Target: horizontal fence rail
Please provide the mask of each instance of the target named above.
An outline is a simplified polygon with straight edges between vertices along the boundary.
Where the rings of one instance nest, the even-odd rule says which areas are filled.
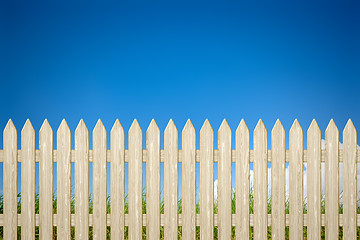
[[[218,139],[214,142],[214,131],[207,119],[200,131],[200,149],[196,149],[196,130],[189,119],[183,130],[179,133],[173,121],[169,121],[164,133],[164,149],[160,149],[160,130],[153,119],[146,132],[146,145],[143,150],[142,129],[135,119],[128,133],[128,149],[125,149],[125,132],[118,119],[110,132],[110,149],[107,149],[107,132],[102,122],[98,121],[92,133],[93,149],[89,149],[89,131],[82,119],[75,130],[75,149],[71,149],[71,132],[64,119],[57,132],[57,149],[53,149],[53,132],[48,121],[44,121],[39,133],[39,149],[35,149],[35,131],[28,119],[21,131],[21,149],[17,149],[17,130],[10,119],[3,132],[3,148],[0,152],[0,161],[3,165],[3,184],[2,213],[0,217],[0,235],[5,239],[104,239],[229,239],[299,239],[303,238],[314,239],[354,239],[360,237],[360,209],[357,196],[357,164],[360,160],[360,152],[357,142],[357,133],[351,119],[346,125],[342,135],[343,142],[340,148],[339,131],[332,119],[325,132],[325,146],[322,146],[321,131],[314,119],[306,133],[307,145],[303,145],[304,135],[299,122],[295,120],[289,132],[289,149],[285,149],[285,130],[278,119],[270,134],[260,119],[253,133],[254,148],[250,150],[250,132],[243,119],[235,132],[235,149],[232,149],[232,132],[227,122],[223,121],[218,131]],[[161,198],[160,162],[164,162],[164,199]],[[35,190],[35,162],[39,162],[39,194]],[[107,169],[110,165],[110,196],[107,196]],[[143,162],[146,162],[146,193],[143,188]],[[57,176],[57,193],[53,193],[53,176]],[[16,190],[21,173],[21,198]],[[89,199],[89,181],[92,181],[92,199]],[[182,149],[179,149],[178,135],[182,134]],[[304,180],[307,182],[306,203],[304,197]],[[129,184],[127,197],[125,193],[125,179]],[[271,137],[271,149],[268,149],[268,133]],[[182,163],[181,177],[178,172],[178,163]],[[216,162],[218,179],[213,177]],[[92,163],[93,171],[89,176],[89,163]],[[75,187],[71,187],[71,177],[75,178]],[[57,163],[56,172],[53,172],[53,162]],[[322,168],[325,175],[325,182],[322,182]],[[74,162],[75,174],[70,173]],[[196,186],[197,177],[200,184],[197,191]],[[19,172],[17,163],[21,163],[21,172]],[[236,181],[234,190],[232,182],[233,177]],[[129,173],[125,175],[125,162]],[[304,179],[304,163],[307,173]],[[286,189],[287,180],[289,185],[288,193]],[[179,197],[179,183],[182,190]],[[341,183],[344,189],[339,193]],[[195,200],[198,191],[199,201]],[[214,179],[219,187],[215,188]],[[196,174],[199,167],[200,176]],[[339,175],[340,163],[342,171]],[[232,170],[235,166],[235,176]]]
[[[144,149],[142,151],[142,162],[147,162],[149,158],[148,154],[148,150]],[[219,156],[219,152],[216,148],[213,152],[213,162],[218,162]],[[309,151],[304,149],[303,154],[303,161],[304,163],[308,162]],[[52,161],[57,162],[58,155],[58,151],[54,148],[52,155]],[[251,148],[249,151],[249,162],[254,162],[254,152]],[[111,163],[111,150],[106,150],[106,161]],[[200,163],[200,150],[195,150],[195,161]],[[178,151],[178,161],[179,163],[183,162],[182,150],[180,148]],[[160,162],[165,162],[165,155],[164,150],[160,150],[159,155],[160,153]],[[272,161],[272,150],[268,149],[267,152],[268,153],[267,160],[270,164]],[[234,164],[236,161],[236,150],[232,150],[231,156],[231,160]],[[75,150],[71,150],[70,155],[70,162],[75,162]],[[124,151],[124,162],[129,162],[128,150],[126,148]],[[339,148],[339,153],[338,158],[340,163],[343,162],[343,150]],[[285,162],[289,162],[290,160],[289,154],[289,150],[287,148],[285,151]],[[325,156],[326,150],[321,150],[321,158],[320,160],[323,164],[325,161]],[[35,162],[39,162],[40,154],[39,150],[35,150]],[[360,162],[360,149],[356,149],[356,162]],[[21,162],[22,157],[21,156],[21,150],[17,150],[17,162]],[[93,150],[89,149],[89,162],[93,162]],[[0,162],[4,162],[4,151],[0,149]]]

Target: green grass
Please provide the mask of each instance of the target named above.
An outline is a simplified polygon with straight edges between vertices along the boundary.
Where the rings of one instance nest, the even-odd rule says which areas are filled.
[[[253,214],[254,204],[253,193],[251,190],[250,195],[250,203],[249,208],[250,214]],[[38,214],[39,212],[39,197],[38,192],[35,197],[35,213]],[[143,210],[142,208],[143,214],[146,214],[146,193],[147,192],[143,191]],[[57,198],[54,194],[53,201],[53,213],[55,214],[57,211]],[[17,211],[19,215],[21,212],[21,193],[18,196]],[[89,196],[89,213],[92,214],[93,208],[92,196]],[[74,197],[72,197],[71,204],[71,213],[74,214],[75,212],[75,202]],[[232,213],[235,214],[236,212],[235,198],[233,195],[232,202]],[[0,214],[4,213],[3,212],[3,196],[0,196]],[[325,213],[325,202],[323,197],[321,204],[321,213]],[[107,198],[107,213],[110,214],[110,195]],[[129,213],[128,212],[128,200],[126,195],[125,200],[125,214]],[[196,227],[196,239],[200,239],[200,227]],[[214,226],[214,239],[218,239],[218,228]],[[182,210],[181,198],[178,203],[178,213],[181,214]],[[285,204],[285,210],[288,215],[289,212],[289,201],[287,200]],[[271,214],[271,197],[268,200],[268,213]],[[36,234],[35,239],[39,239],[39,226],[34,229]],[[71,231],[72,239],[75,239],[75,228],[71,226]],[[160,209],[162,215],[164,212],[164,202],[162,199]],[[285,239],[289,239],[289,227],[286,227],[285,234],[286,234]],[[339,227],[339,239],[343,239],[342,227]],[[178,233],[179,239],[182,239],[181,234],[182,228],[181,225],[178,229]],[[161,235],[161,239],[164,239],[164,227],[161,227],[160,231]],[[200,206],[198,202],[196,205],[196,213],[199,214],[200,212]],[[341,202],[339,205],[339,213],[342,214],[343,210],[343,206]],[[3,228],[1,225],[0,230],[0,239],[3,239]],[[89,239],[92,239],[92,227],[89,227]],[[143,239],[146,239],[146,227],[143,227]],[[232,227],[232,239],[235,239],[235,227]],[[268,227],[268,239],[271,239],[271,227]],[[323,240],[325,237],[325,229],[323,226],[321,233]],[[125,239],[129,238],[128,237],[128,227],[125,227]],[[304,227],[304,239],[307,239],[307,229],[308,228]],[[56,226],[53,229],[53,239],[56,239]],[[107,227],[107,238],[110,239],[110,227]],[[253,227],[250,227],[250,240],[253,236]],[[217,204],[215,201],[214,208],[214,213],[218,212]],[[18,227],[18,239],[20,239],[21,233],[21,229],[22,228]],[[304,202],[304,206],[303,211],[305,215],[307,212],[307,207]],[[357,231],[357,238],[360,238],[360,229],[358,226]],[[360,207],[358,207],[357,212],[359,215],[360,211]]]

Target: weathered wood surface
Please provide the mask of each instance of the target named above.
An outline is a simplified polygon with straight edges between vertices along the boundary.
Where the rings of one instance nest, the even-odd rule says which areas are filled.
[[[214,155],[214,133],[209,121],[207,119],[203,125],[200,132],[200,236],[202,240],[213,239],[214,237],[214,177],[214,165],[213,161]]]
[[[122,126],[119,120],[117,119],[114,124],[111,131],[110,135],[111,161],[110,173],[111,177],[110,183],[111,205],[111,223],[110,227],[111,233],[111,239],[119,240],[124,239],[125,231],[125,211],[124,207],[125,197],[125,167],[124,160],[125,156],[124,135],[124,131]]]
[[[259,121],[254,131],[254,240],[262,240],[267,238],[267,221],[268,223],[267,214],[267,194],[268,196],[267,185],[267,131],[262,120]]]
[[[135,119],[130,128],[129,133],[129,185],[130,189],[129,194],[129,239],[131,240],[142,239],[142,132],[140,127],[136,119]]]
[[[218,147],[220,156],[218,166],[218,203],[219,225],[219,239],[231,239],[231,213],[232,209],[231,203],[232,199],[232,185],[231,146],[231,130],[226,120],[224,119],[219,129],[218,134]]]
[[[170,120],[165,130],[164,137],[164,148],[165,152],[164,173],[164,213],[165,217],[164,232],[165,239],[173,240],[178,239],[178,132],[174,123],[173,120]]]

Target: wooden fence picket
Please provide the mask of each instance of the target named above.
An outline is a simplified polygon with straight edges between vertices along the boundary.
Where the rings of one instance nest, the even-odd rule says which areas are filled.
[[[219,129],[218,134],[219,163],[218,164],[218,212],[219,239],[231,239],[231,230],[232,198],[232,174],[231,147],[232,149],[231,140],[231,130],[226,120],[224,119]]]
[[[164,135],[164,149],[165,153],[164,166],[164,213],[165,217],[164,228],[164,238],[173,240],[178,239],[178,132],[174,123],[171,118],[165,130]]]
[[[83,120],[81,119],[75,131],[75,235],[76,239],[85,239],[89,238],[89,135],[88,130]]]
[[[17,188],[17,132],[15,126],[10,118],[4,130],[3,137],[4,160],[3,167],[3,197],[4,203],[3,207],[4,221],[4,239],[14,240],[17,239]]]
[[[93,178],[92,176],[93,182],[93,240],[102,239],[106,240],[106,234],[107,220],[106,216],[107,204],[107,183],[107,174],[106,151],[106,131],[104,126],[101,120],[99,119],[93,131]]]
[[[22,130],[21,135],[21,151],[22,155],[21,172],[21,239],[29,239],[27,240],[35,239],[35,132],[33,126],[28,118]]]
[[[190,120],[188,120],[182,132],[182,154],[183,158],[182,165],[182,219],[183,222],[182,227],[182,238],[187,239],[196,239],[196,226],[195,222],[196,212],[196,164],[195,160],[196,142],[196,135],[195,130]]]
[[[57,233],[58,239],[70,240],[71,236],[71,158],[71,133],[69,128],[64,118],[61,123],[57,133],[57,193]]]
[[[289,239],[303,239],[303,132],[301,126],[296,118],[290,130],[289,137],[289,153],[290,157],[289,162],[289,208],[290,215],[289,234]]]
[[[338,217],[339,207],[339,163],[338,159],[339,145],[339,132],[333,120],[331,120],[325,132],[325,147],[326,151],[325,166],[325,237],[327,240],[338,239],[339,233],[339,221]]]
[[[236,192],[235,190],[236,196],[236,239],[249,239],[250,221],[249,204],[250,180],[249,182],[250,174],[250,137],[249,130],[244,120],[242,119],[236,131]]]
[[[128,167],[129,173],[129,186],[131,190],[129,192],[129,239],[132,240],[142,239],[142,131],[136,119],[135,119],[132,124],[129,131],[129,163]]]
[[[267,227],[268,223],[267,218],[267,194],[268,196],[267,185],[267,131],[262,120],[260,119],[254,131],[254,240],[262,240],[267,238]]]
[[[343,223],[344,239],[356,239],[357,235],[356,229],[357,215],[357,170],[356,155],[357,139],[357,135],[356,130],[351,120],[349,120],[343,132],[343,196],[343,217],[344,221]]]
[[[111,178],[110,183],[111,187],[110,191],[111,197],[111,213],[110,217],[111,219],[110,223],[111,237],[112,240],[117,240],[124,239],[125,231],[125,211],[124,207],[125,171],[125,164],[124,166],[125,158],[124,135],[124,131],[121,125],[119,120],[117,119],[114,124],[111,131],[110,141],[111,147],[111,154],[110,158],[111,164],[110,171]]]
[[[273,160],[271,164],[271,224],[271,233],[272,239],[285,239],[285,131],[279,119],[278,119],[275,124],[272,130],[271,135],[271,146],[272,150],[271,152]]]
[[[53,234],[53,161],[52,157],[53,153],[53,132],[46,118],[39,132],[39,148],[40,152],[39,167],[39,218],[40,220],[39,225],[40,239],[51,239]]]
[[[307,184],[307,204],[307,217],[308,221],[307,228],[307,235],[309,240],[321,240],[321,132],[317,122],[313,120],[307,132]]]
[[[146,200],[147,204],[146,206],[147,220],[146,224],[147,238],[153,240],[160,239],[160,131],[154,119],[153,119],[150,124],[147,130],[146,135],[146,148],[148,152],[148,160],[146,164]]]
[[[209,121],[206,119],[200,131],[200,236],[201,240],[213,239],[214,233],[214,133]]]

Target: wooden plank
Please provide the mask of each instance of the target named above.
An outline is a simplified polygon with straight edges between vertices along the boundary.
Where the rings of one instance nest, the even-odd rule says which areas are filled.
[[[267,238],[267,193],[267,154],[267,131],[262,120],[260,119],[254,131],[254,240],[262,240]]]
[[[35,239],[35,132],[33,126],[28,118],[22,130],[21,136],[22,161],[21,166],[21,239]]]
[[[58,239],[70,240],[71,236],[70,219],[71,215],[71,165],[70,161],[71,141],[71,133],[69,128],[64,118],[63,119],[57,132],[57,149],[58,153],[57,170],[57,213],[58,217],[57,228],[57,233]]]
[[[290,220],[289,233],[290,239],[303,239],[303,132],[301,126],[296,118],[290,130],[289,137],[289,151],[290,155],[289,172],[289,186],[291,186],[289,189],[289,204]]]
[[[39,212],[40,222],[39,227],[40,239],[51,239],[53,232],[53,221],[52,217],[53,213],[53,168],[52,154],[53,148],[53,132],[49,123],[46,118],[39,132],[39,148],[40,152],[39,171]]]
[[[129,212],[129,240],[136,239],[142,239],[142,132],[140,127],[136,119],[135,119],[132,124],[129,131],[129,181]]]
[[[309,240],[321,240],[321,160],[321,132],[319,127],[317,123],[314,118],[307,132],[307,151],[308,155],[307,170],[307,215],[308,219],[307,230],[307,236]]]
[[[285,239],[285,184],[286,186],[285,177],[285,131],[279,119],[278,119],[275,124],[272,130],[271,135],[271,146],[272,150],[271,152],[273,161],[271,167],[271,214],[272,218],[271,233],[272,239]]]
[[[339,231],[339,221],[338,217],[339,205],[339,166],[338,160],[339,138],[339,133],[334,121],[333,122],[332,118],[325,132],[325,147],[326,151],[325,174],[325,197],[326,201],[325,208],[325,238],[328,240],[334,239],[338,239]]]
[[[101,120],[99,119],[93,131],[93,150],[94,154],[93,165],[93,215],[94,219],[93,226],[93,240],[102,239],[106,239],[106,228],[107,192],[107,174],[106,151],[106,131],[104,126]]]
[[[343,233],[344,239],[356,239],[357,235],[356,226],[357,202],[357,170],[356,157],[357,137],[357,133],[355,128],[350,118],[349,119],[343,132],[343,149],[344,153],[343,166],[343,216],[344,222]]]
[[[148,160],[146,164],[146,195],[147,204],[146,207],[147,219],[146,223],[147,239],[155,240],[156,239],[160,239],[160,131],[154,119],[153,119],[150,124],[147,130],[146,135],[146,148],[148,152]]]
[[[219,221],[218,214],[214,214],[213,218],[214,220],[214,226],[219,226]],[[164,214],[160,214],[160,226],[165,226],[165,219]],[[339,214],[339,226],[342,227],[344,226],[343,222],[344,222],[343,214]],[[200,226],[201,222],[200,218],[201,216],[200,214],[196,214],[196,226]],[[231,214],[232,223],[232,227],[236,226],[235,218],[236,220],[236,214]],[[254,215],[250,213],[250,227],[254,226]],[[271,214],[267,214],[268,227],[272,226],[271,218]],[[21,226],[21,214],[17,214],[17,226]],[[35,226],[39,226],[39,214],[35,214]],[[75,214],[71,214],[71,226],[75,226]],[[93,226],[93,214],[89,214],[89,226]],[[308,226],[310,221],[308,222],[307,214],[304,214],[304,226]],[[321,214],[321,226],[325,226],[325,214]],[[111,226],[111,218],[110,214],[107,214],[107,226]],[[129,215],[125,213],[125,226],[128,226],[129,222]],[[4,220],[4,215],[0,213],[0,226],[3,226]],[[57,219],[58,219],[56,214],[53,214],[53,220],[54,226],[57,226]],[[143,226],[147,226],[146,225],[147,214],[142,215],[143,222]],[[289,214],[286,214],[286,226],[289,226],[290,222],[290,218]],[[182,217],[180,213],[178,216],[178,222],[179,226],[182,226]],[[356,222],[357,220],[357,226],[360,226],[360,214],[357,214]]]
[[[111,131],[110,141],[111,147],[111,168],[110,166],[111,182],[110,184],[111,192],[111,239],[116,240],[124,239],[125,229],[124,230],[125,222],[124,196],[125,182],[125,171],[124,160],[125,156],[124,139],[124,131],[121,125],[119,120],[117,119],[114,124]]]
[[[89,142],[89,135],[88,130],[82,118],[75,131],[75,196],[75,235],[76,239],[89,239],[89,175],[89,164],[88,160]]]
[[[216,148],[214,151],[214,158],[213,162],[218,162],[219,156],[219,152]],[[143,157],[142,161],[147,163],[148,152],[145,148],[143,151]],[[162,148],[160,151],[160,162],[164,162],[165,154],[164,150]],[[343,162],[343,150],[339,148],[339,163]],[[71,150],[70,157],[71,162],[75,162],[75,150]],[[196,150],[195,156],[196,162],[200,162],[200,150]],[[232,152],[232,158],[231,160],[234,164],[236,161],[236,151],[235,148]],[[250,148],[250,162],[254,162],[254,150]],[[20,148],[17,152],[17,162],[21,162],[21,151]],[[4,151],[0,149],[0,162],[4,162]],[[35,150],[35,162],[39,162],[39,150]],[[57,162],[57,150],[53,150],[53,162]],[[93,162],[93,150],[89,150],[89,162]],[[111,150],[107,150],[107,162],[111,162]],[[325,150],[321,150],[321,162],[325,162]],[[360,164],[360,149],[357,149],[357,153],[356,162]],[[268,152],[268,156],[267,161],[272,163],[271,151],[269,148]],[[289,149],[285,149],[286,162],[289,162]],[[303,162],[306,163],[307,161],[307,151],[305,148],[303,152],[304,156]],[[128,150],[125,150],[124,162],[128,162]],[[182,162],[182,150],[178,150],[179,153],[178,162]]]
[[[201,240],[206,240],[214,238],[214,165],[213,161],[214,157],[214,133],[212,128],[207,118],[200,131],[200,236]]]
[[[173,240],[178,239],[178,132],[174,123],[171,118],[164,132],[164,150],[165,154],[164,163],[164,213],[165,217],[164,230],[164,235],[165,239],[171,239]]]
[[[218,134],[219,163],[218,166],[218,203],[219,225],[219,239],[231,239],[231,224],[232,190],[231,151],[232,146],[231,137],[231,130],[226,120],[224,119],[219,129]]]
[[[250,219],[249,210],[249,206],[250,198],[249,200],[250,184],[249,180],[250,176],[250,166],[249,162],[250,158],[250,153],[249,149],[250,145],[250,137],[249,130],[244,120],[242,119],[236,131],[236,192],[236,239],[249,239]]]
[[[182,151],[183,155],[182,170],[182,217],[183,221],[182,230],[182,238],[187,239],[196,239],[196,227],[195,223],[196,207],[196,164],[195,160],[196,142],[196,136],[195,129],[189,118],[182,132]]]
[[[17,132],[15,126],[10,118],[4,130],[3,135],[4,162],[3,165],[3,197],[4,201],[3,210],[4,224],[3,222],[4,230],[4,239],[14,240],[17,239],[17,174]]]

